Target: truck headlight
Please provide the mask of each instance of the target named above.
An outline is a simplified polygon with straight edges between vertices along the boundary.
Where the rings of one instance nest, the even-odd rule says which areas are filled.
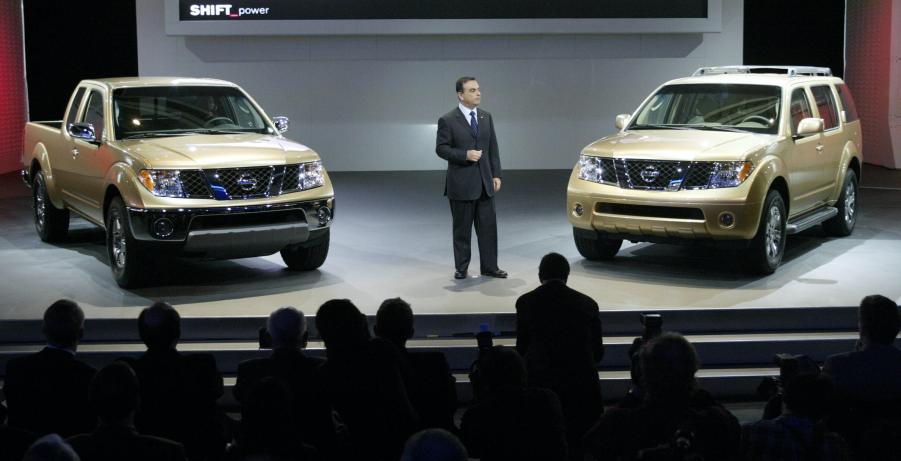
[[[585,180],[599,183],[601,180],[603,170],[601,165],[600,158],[592,156],[580,155],[579,162],[579,178]]]
[[[708,188],[717,188],[736,187],[743,183],[750,175],[754,167],[752,162],[748,161],[736,161],[732,162],[713,162]]]
[[[184,197],[184,192],[181,181],[179,177],[181,171],[175,170],[140,170],[139,175],[141,182],[153,195],[163,197]]]
[[[324,177],[321,160],[302,164],[299,173],[298,184],[300,189],[304,190],[322,186],[324,183]]]

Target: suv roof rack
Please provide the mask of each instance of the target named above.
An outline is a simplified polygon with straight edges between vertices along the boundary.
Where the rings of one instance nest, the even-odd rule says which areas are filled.
[[[691,76],[697,76],[723,74],[744,74],[767,73],[787,74],[789,77],[802,76],[832,76],[831,69],[826,67],[796,66],[715,66],[713,67],[701,67],[694,72]]]

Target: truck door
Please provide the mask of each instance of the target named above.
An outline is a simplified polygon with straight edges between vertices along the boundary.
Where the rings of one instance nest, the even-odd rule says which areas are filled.
[[[792,91],[788,115],[790,120],[792,137],[795,145],[794,151],[788,157],[787,161],[790,165],[789,180],[792,199],[790,207],[792,215],[806,211],[819,205],[823,199],[822,183],[823,183],[820,155],[822,133],[801,137],[797,136],[798,125],[802,119],[814,117],[809,98],[805,88],[799,87]]]
[[[90,87],[78,123],[88,123],[93,125],[97,141],[93,142],[75,138],[71,138],[71,161],[69,170],[71,174],[69,192],[72,206],[87,217],[99,222],[103,222],[102,202],[104,193],[103,186],[104,177],[108,167],[109,152],[104,141],[108,136],[106,132],[105,102],[105,91],[100,88]]]

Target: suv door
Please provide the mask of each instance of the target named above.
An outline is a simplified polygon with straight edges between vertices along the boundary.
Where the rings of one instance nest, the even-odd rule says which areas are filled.
[[[818,116],[824,120],[824,130],[821,141],[823,148],[821,152],[822,176],[824,185],[826,189],[824,201],[829,199],[835,189],[837,176],[836,172],[840,170],[841,166],[842,155],[847,138],[840,116],[833,87],[829,84],[812,85],[810,89],[813,96]]]
[[[789,165],[789,177],[791,196],[790,214],[795,215],[819,206],[825,199],[826,192],[823,183],[823,168],[820,151],[824,149],[820,142],[823,135],[819,133],[803,137],[797,137],[798,125],[802,119],[814,116],[808,93],[804,87],[797,87],[792,90],[788,112],[794,146],[794,150],[788,157],[787,161]]]

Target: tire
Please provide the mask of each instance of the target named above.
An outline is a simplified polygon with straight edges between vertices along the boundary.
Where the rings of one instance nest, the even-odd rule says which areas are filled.
[[[847,236],[851,234],[855,226],[858,214],[859,198],[858,180],[854,171],[850,169],[846,173],[842,187],[842,191],[836,204],[838,211],[838,215],[824,222],[823,223],[823,228],[827,235],[839,237]]]
[[[43,171],[39,170],[35,176],[32,183],[33,201],[33,218],[36,231],[42,241],[47,242],[59,242],[66,238],[69,226],[69,210],[56,208],[51,201],[48,194],[46,184],[46,179]]]
[[[618,252],[623,242],[623,239],[592,239],[578,236],[574,231],[574,239],[577,249],[582,256],[587,259],[592,261],[609,260],[613,259]]]
[[[283,260],[290,270],[299,271],[309,271],[319,268],[325,261],[328,255],[330,236],[330,230],[326,230],[325,235],[316,239],[315,241],[290,246],[282,249],[280,253]]]
[[[108,206],[106,214],[106,240],[107,252],[113,277],[119,286],[125,288],[134,288],[143,285],[146,280],[145,274],[153,270],[146,265],[145,249],[134,237],[129,224],[126,207],[122,199],[118,196],[113,198]]]
[[[784,254],[786,235],[786,221],[787,215],[784,201],[781,194],[775,190],[770,190],[765,199],[760,221],[756,235],[750,242],[746,256],[747,267],[751,273],[766,275],[771,274],[778,268]]]

